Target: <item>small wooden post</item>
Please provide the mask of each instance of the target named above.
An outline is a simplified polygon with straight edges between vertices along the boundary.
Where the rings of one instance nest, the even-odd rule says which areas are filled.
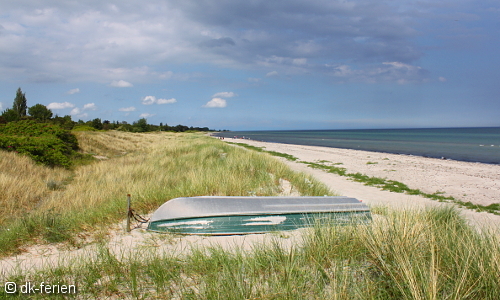
[[[131,195],[129,194],[127,194],[127,218],[126,227],[126,231],[129,232],[131,231],[130,226],[130,216],[131,200]]]

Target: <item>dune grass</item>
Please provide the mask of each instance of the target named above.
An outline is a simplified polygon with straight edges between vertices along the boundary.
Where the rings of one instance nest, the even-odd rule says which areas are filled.
[[[86,298],[163,299],[500,299],[500,245],[497,232],[480,232],[470,227],[455,209],[446,207],[407,211],[396,211],[380,207],[372,209],[376,214],[371,224],[342,226],[331,224],[319,224],[305,233],[301,242],[285,248],[277,238],[266,244],[258,244],[251,250],[245,251],[239,248],[224,250],[216,245],[205,248],[192,248],[179,257],[152,247],[131,252],[123,258],[117,257],[103,243],[93,254],[77,258],[72,263],[63,265],[54,264],[44,271],[28,274],[11,275],[7,280],[22,282],[26,280],[77,284],[79,296]]]
[[[49,242],[57,242],[69,239],[77,232],[104,224],[114,223],[126,217],[126,194],[132,194],[134,210],[142,214],[149,213],[167,200],[178,197],[213,195],[245,196],[250,195],[276,195],[281,192],[280,179],[289,181],[296,190],[303,195],[332,195],[322,183],[307,175],[294,172],[284,164],[269,155],[240,149],[200,134],[152,133],[144,134],[109,131],[105,132],[76,132],[82,152],[100,156],[103,160],[91,164],[78,166],[72,171],[35,165],[25,157],[18,157],[13,153],[2,152],[0,163],[6,166],[1,173],[0,186],[5,187],[0,198],[0,206],[3,211],[0,220],[0,250],[5,256],[28,242],[40,237]]]

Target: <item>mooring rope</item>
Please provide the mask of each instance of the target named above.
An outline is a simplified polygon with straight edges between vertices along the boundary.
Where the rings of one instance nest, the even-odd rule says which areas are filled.
[[[138,214],[131,208],[129,208],[128,216],[131,218],[135,219],[138,223],[133,229],[140,228],[143,223],[145,223],[149,222],[149,219],[147,219]]]

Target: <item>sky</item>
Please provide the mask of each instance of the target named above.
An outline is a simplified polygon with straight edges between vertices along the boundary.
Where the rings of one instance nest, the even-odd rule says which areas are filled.
[[[234,130],[350,129],[379,128],[479,127],[500,126],[500,1],[496,0],[378,0],[343,1],[331,0],[145,0],[141,1],[125,0],[0,0],[0,111],[11,107],[18,87],[25,93],[29,105],[44,104],[59,116],[70,115],[74,121],[95,119],[133,122],[145,117],[150,124],[184,125]]]

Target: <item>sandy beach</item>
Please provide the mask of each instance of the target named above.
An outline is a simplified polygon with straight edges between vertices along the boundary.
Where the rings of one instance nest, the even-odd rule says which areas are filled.
[[[488,205],[494,203],[500,203],[500,165],[455,161],[413,156],[334,148],[262,142],[253,140],[225,138],[225,142],[244,143],[258,147],[262,147],[266,150],[289,154],[297,157],[298,161],[319,162],[346,168],[348,173],[354,173],[358,172],[370,176],[384,178],[401,182],[413,189],[418,189],[426,193],[442,192],[444,196],[451,196],[458,200],[483,205]],[[379,205],[400,208],[422,207],[428,205],[444,205],[440,202],[416,195],[410,195],[385,191],[375,187],[370,187],[342,176],[311,168],[305,164],[281,159],[293,169],[311,174],[324,183],[333,191],[340,195],[354,197],[362,200],[369,205]],[[488,224],[500,226],[500,216],[487,213],[480,213],[467,209],[461,209],[466,217],[474,224]]]

